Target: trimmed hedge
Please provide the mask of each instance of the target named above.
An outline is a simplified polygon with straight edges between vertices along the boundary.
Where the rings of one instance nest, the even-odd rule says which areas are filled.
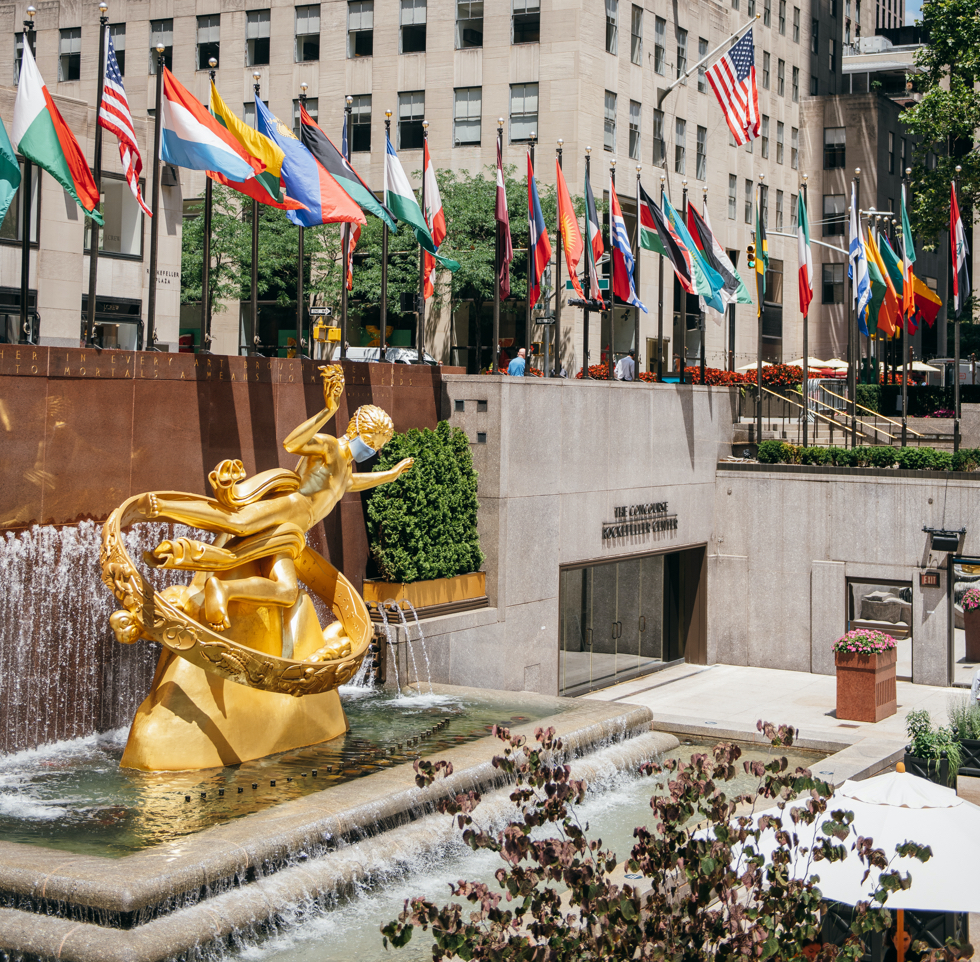
[[[962,449],[955,454],[926,447],[895,448],[887,446],[872,446],[849,449],[837,447],[800,447],[770,438],[759,444],[757,458],[760,463],[772,464],[779,463],[813,465],[828,464],[852,467],[865,466],[881,468],[896,466],[900,469],[911,470],[959,471],[968,472],[980,469],[980,449]]]
[[[367,525],[370,550],[382,580],[403,583],[450,577],[479,570],[484,560],[477,529],[477,477],[466,433],[442,421],[435,430],[413,429],[404,434],[396,433],[379,455],[374,471],[389,470],[405,457],[415,458],[414,466],[395,481],[375,489],[367,502]]]

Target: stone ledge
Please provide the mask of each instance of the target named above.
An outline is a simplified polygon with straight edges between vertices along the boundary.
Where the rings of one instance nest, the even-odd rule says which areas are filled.
[[[851,467],[827,465],[772,464],[729,462],[722,461],[717,464],[717,472],[756,472],[827,475],[841,477],[872,477],[882,479],[899,479],[904,478],[973,481],[980,484],[980,472],[968,472],[925,470],[913,470],[869,467]]]

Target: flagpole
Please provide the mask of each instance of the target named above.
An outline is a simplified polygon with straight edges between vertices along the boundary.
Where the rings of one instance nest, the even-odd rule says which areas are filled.
[[[527,262],[527,282],[526,313],[525,360],[524,377],[532,376],[530,372],[532,351],[532,306],[531,301],[532,277],[534,269],[533,265],[531,228],[529,219],[528,225],[529,235]],[[529,154],[532,171],[534,167],[536,132],[531,131],[529,141]],[[546,367],[546,357],[543,365]]]
[[[642,166],[638,164],[635,168],[636,174],[636,229],[633,240],[636,254],[635,261],[635,278],[637,285],[641,276],[640,261],[641,256],[640,229],[640,178]],[[634,305],[634,336],[633,341],[636,352],[634,370],[634,379],[639,381],[640,368],[642,357],[640,346],[640,308]]]
[[[382,248],[381,281],[380,322],[380,336],[379,361],[383,363],[386,359],[386,334],[387,300],[388,262],[388,252],[389,230],[387,221],[383,221]],[[385,110],[385,116],[386,150],[390,135],[392,110]]]
[[[615,296],[610,283],[609,300],[609,335],[608,344],[607,377],[611,381],[614,377],[614,336]],[[608,251],[612,259],[613,236],[612,213],[610,209],[609,218]],[[610,159],[610,182],[612,189],[615,189],[615,175],[616,159]],[[610,269],[610,278],[613,273]]]
[[[297,340],[299,348],[299,358],[313,357],[312,335],[309,339],[309,344],[304,336],[305,304],[304,262],[305,256],[305,227],[298,225],[297,252]],[[301,108],[305,109],[308,86],[305,82],[300,84],[300,92],[299,99]],[[309,346],[309,355],[305,352]]]
[[[493,315],[492,345],[491,354],[491,373],[495,375],[499,373],[499,337],[500,315],[500,278],[502,253],[501,248],[501,235],[500,224],[495,215],[495,269]],[[502,158],[503,117],[498,119],[497,138],[497,145],[498,153]]]
[[[592,299],[593,295],[591,284],[591,274],[588,269],[589,254],[585,254],[584,263],[584,274],[587,282],[586,293],[586,306],[584,310],[583,353],[584,357],[583,368],[583,378],[587,379],[591,378],[589,362],[590,320],[590,310],[588,306]],[[591,146],[585,146],[585,174],[586,182],[590,181],[590,162]],[[585,244],[591,245],[591,239],[589,235],[589,213],[586,209],[586,221]]]
[[[902,447],[907,447],[907,405],[908,357],[909,350],[908,339],[908,318],[905,314],[903,304],[902,351],[902,369],[903,373],[902,390]],[[903,179],[903,192],[907,182],[910,186],[912,168],[907,167]],[[904,224],[903,226],[903,255],[905,250],[904,245],[908,243],[910,239],[904,236]],[[903,276],[903,285],[909,280]],[[904,276],[904,255],[903,257],[903,274]]]
[[[205,186],[202,277],[201,314],[200,328],[201,332],[201,347],[199,353],[211,354],[210,348],[212,340],[210,318],[210,276],[212,212],[213,196],[212,181],[210,177],[206,177]],[[210,82],[215,82],[217,61],[213,56],[209,61],[209,74]]]
[[[25,336],[28,331],[29,312],[28,307],[30,264],[31,207],[32,197],[32,162],[25,158],[21,190],[23,194],[23,202],[21,264],[20,328],[17,339],[18,343],[25,343]],[[33,55],[35,51],[34,34],[34,17],[36,12],[34,6],[29,6],[26,11],[29,19],[24,21],[24,43],[28,45]],[[40,168],[39,170],[39,190],[40,188]]]
[[[252,204],[251,237],[251,267],[250,278],[251,282],[250,297],[250,334],[246,349],[246,356],[261,356],[257,349],[258,345],[257,268],[258,270],[259,206],[258,201],[253,199]],[[260,80],[261,74],[255,70],[252,75],[254,82],[253,86],[255,102],[260,99]],[[256,125],[257,123],[258,110],[256,106]]]
[[[681,291],[681,302],[682,306],[680,331],[683,342],[678,348],[680,367],[679,384],[685,384],[686,352],[686,341],[687,295],[686,291]],[[682,181],[682,221],[686,224],[687,217],[688,189],[688,182],[685,177]]]
[[[158,242],[159,226],[160,174],[160,160],[163,80],[165,67],[165,45],[159,42],[156,47],[157,55],[157,65],[155,99],[153,167],[153,184],[151,206],[151,232],[148,299],[147,306],[146,351],[157,351],[155,319],[156,305]]]
[[[706,351],[706,312],[703,298],[699,298],[700,312],[700,333],[701,337],[700,356],[700,382],[701,386],[705,386],[705,373],[706,363],[705,359]],[[702,187],[703,197],[703,201],[702,210],[706,210],[708,187]]]
[[[960,319],[962,312],[961,306],[954,319],[954,453],[958,452],[960,444],[960,420],[961,416],[960,395],[960,378],[959,373],[961,344],[960,337],[961,332]],[[957,238],[950,232],[950,248],[952,256],[952,265],[954,274],[957,270]],[[957,198],[958,205],[958,187],[959,175],[962,170],[962,165],[955,165],[954,194]],[[961,292],[961,303],[964,298]]]
[[[659,261],[658,268],[658,342],[657,377],[658,382],[663,382],[663,357],[664,353],[663,342],[664,272],[663,260],[664,256],[661,252],[658,256]],[[661,188],[660,203],[661,209],[663,208],[665,176],[662,172],[660,178]]]
[[[809,405],[808,376],[808,312],[809,306],[803,317],[803,383],[804,409],[802,435],[804,448],[808,447],[808,427]],[[808,174],[804,173],[801,177],[802,181],[801,190],[804,210],[808,213],[807,202],[807,186]],[[796,228],[801,229],[802,225],[798,223]],[[798,271],[803,266],[798,264]],[[808,284],[811,281],[808,275]]]
[[[349,222],[345,222],[342,227],[342,261],[341,284],[341,333],[340,356],[341,360],[347,359],[348,341],[348,296],[347,285],[350,257],[350,247],[351,227]],[[351,122],[353,97],[348,95],[345,100],[344,117],[346,148],[344,152],[344,157],[349,163],[350,155]]]
[[[420,243],[419,248],[419,281],[417,306],[418,328],[417,339],[418,363],[422,365],[424,357],[425,325],[425,315],[426,303],[424,293],[425,269],[425,251]],[[423,130],[423,172],[421,188],[421,201],[420,208],[425,221],[425,179],[424,160],[428,134],[428,121],[423,120],[422,124]]]
[[[757,231],[756,242],[756,256],[757,262],[761,257],[762,271],[758,271],[758,262],[756,268],[757,294],[758,305],[757,330],[757,399],[756,422],[756,442],[757,446],[762,443],[763,425],[763,418],[762,407],[763,403],[762,382],[762,345],[764,320],[765,253],[762,240]],[[757,225],[762,224],[761,192],[765,174],[759,174],[759,185],[756,193]]]
[[[857,350],[857,280],[856,273],[857,265],[852,262],[850,250],[850,235],[848,245],[848,257],[850,285],[850,298],[848,308],[848,391],[851,426],[851,445],[852,449],[857,446],[856,437],[856,407],[855,409]],[[859,168],[855,171],[859,175]],[[852,187],[855,185],[852,179]]]
[[[106,48],[105,35],[108,28],[108,5],[103,0],[99,5],[100,15],[98,83],[95,116],[93,178],[97,194],[101,201],[102,155],[102,128],[99,122],[105,79],[105,64]],[[95,347],[94,337],[95,313],[99,248],[99,223],[90,217],[91,232],[90,237],[88,302],[85,347]]]
[[[555,360],[553,369],[558,377],[561,372],[561,353],[560,344],[561,340],[562,270],[562,237],[560,216],[556,209],[556,216],[558,221],[556,235],[557,240],[556,249],[555,319],[554,324],[555,336],[554,340],[555,344],[554,351]],[[563,138],[557,140],[556,156],[558,168],[562,168],[563,154]]]

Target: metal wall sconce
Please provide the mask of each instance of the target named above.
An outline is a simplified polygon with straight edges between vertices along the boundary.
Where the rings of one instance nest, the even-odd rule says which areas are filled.
[[[961,537],[965,535],[966,531],[965,527],[955,530],[951,530],[932,528],[924,525],[922,530],[930,534],[931,538],[930,550],[937,551],[950,552],[957,551],[959,547]]]

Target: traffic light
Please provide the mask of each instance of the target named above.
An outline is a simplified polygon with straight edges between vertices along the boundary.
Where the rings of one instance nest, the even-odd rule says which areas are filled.
[[[754,244],[748,244],[746,249],[747,257],[747,269],[751,270],[755,269],[756,253],[756,249]]]

